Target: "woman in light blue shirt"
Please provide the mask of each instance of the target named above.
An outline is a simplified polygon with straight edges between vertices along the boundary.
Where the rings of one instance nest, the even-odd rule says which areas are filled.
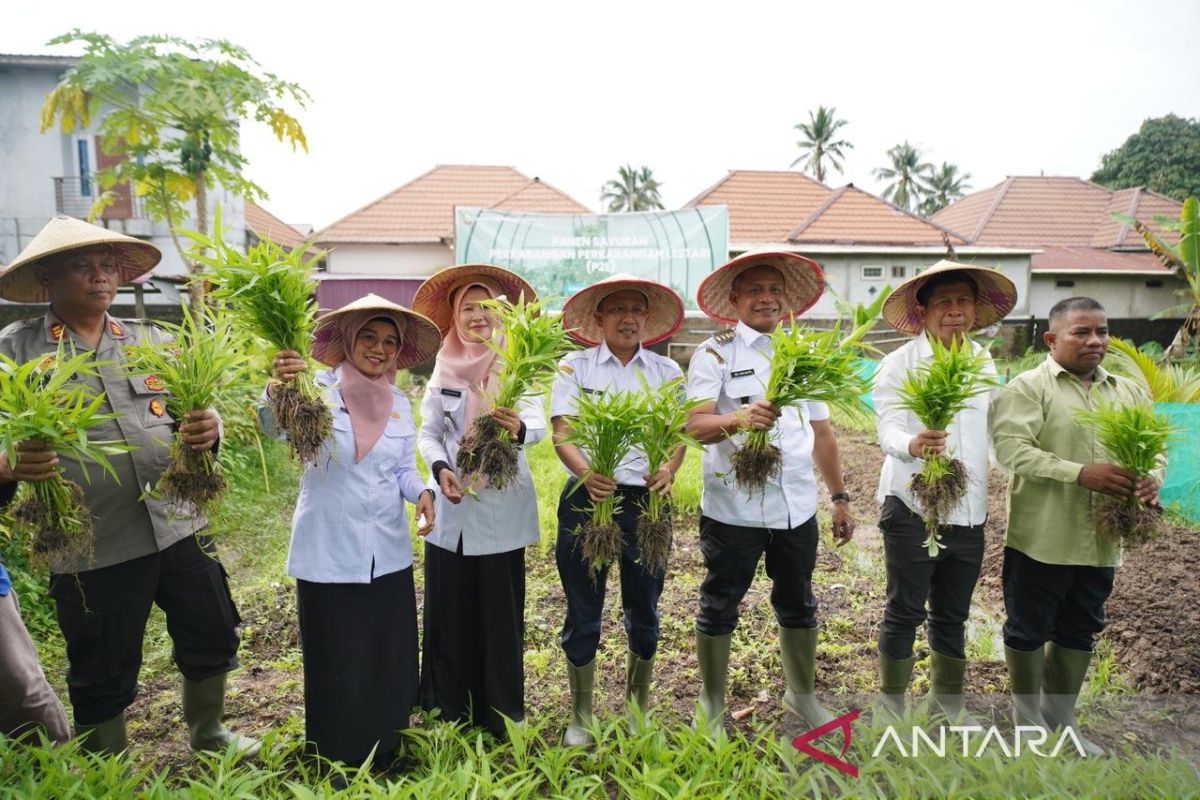
[[[372,294],[322,317],[314,334],[313,357],[331,368],[314,376],[332,415],[332,432],[316,462],[307,464],[300,483],[288,559],[288,574],[297,579],[297,602],[304,669],[306,736],[310,749],[323,757],[357,766],[377,747],[376,764],[388,767],[417,698],[418,680],[417,632],[411,542],[404,502],[414,503],[421,536],[431,531],[435,516],[432,492],[423,485],[415,466],[415,431],[409,401],[394,385],[396,370],[423,362],[436,351],[440,338],[435,325],[420,315]],[[308,365],[294,351],[282,351],[275,356],[272,387],[292,379]],[[258,412],[262,426],[269,435],[279,435],[265,393]]]

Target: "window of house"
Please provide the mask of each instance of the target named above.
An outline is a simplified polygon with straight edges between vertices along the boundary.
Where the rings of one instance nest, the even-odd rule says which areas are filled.
[[[861,275],[864,280],[882,280],[884,277],[884,266],[867,266],[865,265],[861,267]]]
[[[1075,282],[1072,280],[1057,280],[1055,284],[1057,288],[1071,288],[1075,286]]]
[[[89,144],[86,138],[81,138],[76,141],[77,146],[79,170],[80,190],[81,196],[91,196],[90,177]]]
[[[1152,279],[1145,282],[1145,286],[1148,288],[1162,288],[1164,284],[1161,280],[1156,279]]]
[[[893,265],[891,268],[891,277],[895,279],[903,279],[907,277],[907,267],[902,265]]]

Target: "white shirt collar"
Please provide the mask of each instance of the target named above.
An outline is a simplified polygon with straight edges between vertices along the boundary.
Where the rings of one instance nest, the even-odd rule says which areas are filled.
[[[763,333],[752,328],[740,320],[735,327],[736,334],[746,346],[752,346],[758,341],[760,337],[769,337],[769,334]]]
[[[597,363],[602,364],[610,359],[614,361],[619,366],[628,366],[628,364],[622,365],[619,359],[612,352],[608,347],[606,341],[602,341],[598,346],[597,353]],[[640,362],[644,364],[645,362],[644,356],[645,348],[639,345],[638,349],[631,358],[629,363]]]

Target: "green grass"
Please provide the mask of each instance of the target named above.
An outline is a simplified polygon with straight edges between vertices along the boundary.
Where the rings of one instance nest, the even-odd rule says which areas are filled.
[[[526,720],[505,742],[425,716],[405,736],[410,767],[403,777],[388,780],[349,770],[349,797],[763,797],[1034,796],[1053,797],[1200,796],[1196,773],[1183,757],[1169,751],[1150,754],[1124,746],[1113,758],[1085,762],[1076,758],[871,757],[879,734],[856,722],[847,759],[861,770],[857,780],[816,762],[793,749],[789,737],[798,733],[778,708],[783,683],[768,584],[761,572],[745,602],[730,658],[730,708],[755,707],[753,722],[731,724],[732,736],[714,744],[688,726],[697,685],[692,625],[701,571],[694,527],[700,492],[700,453],[690,451],[676,483],[677,549],[665,587],[659,665],[650,726],[631,730],[620,702],[625,652],[617,579],[610,579],[598,665],[597,714],[601,744],[590,752],[557,745],[569,704],[564,660],[558,642],[563,600],[553,560],[557,497],[567,478],[547,439],[526,450],[538,493],[542,544],[527,551]],[[235,459],[230,494],[213,520],[243,620],[242,665],[233,677],[229,725],[242,732],[266,733],[265,755],[259,764],[237,764],[229,754],[192,760],[185,750],[175,671],[161,614],[155,611],[148,626],[140,701],[128,714],[134,753],[118,760],[83,757],[73,748],[22,747],[0,740],[0,798],[129,797],[152,798],[262,797],[306,798],[331,796],[328,768],[300,757],[303,722],[300,654],[295,642],[295,600],[284,567],[298,469],[279,442],[264,447],[272,486],[266,491],[255,459]],[[819,648],[820,680],[839,712],[862,703],[875,690],[873,613],[883,606],[884,575],[879,553],[858,540],[831,554],[823,517],[822,563],[815,578],[824,621]],[[15,581],[50,680],[65,701],[65,657],[41,576],[29,573],[13,558]],[[1102,651],[1084,693],[1089,701],[1127,690],[1111,653]],[[971,619],[971,655],[998,661],[993,618],[981,608]],[[422,549],[414,536],[418,591],[422,584]],[[816,743],[824,750],[837,753],[835,736]],[[925,666],[919,666],[914,692],[925,688]],[[272,677],[270,683],[248,680],[252,669]],[[1084,726],[1093,718],[1084,706]]]

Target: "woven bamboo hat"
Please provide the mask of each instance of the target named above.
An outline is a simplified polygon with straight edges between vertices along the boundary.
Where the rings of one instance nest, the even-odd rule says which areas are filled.
[[[794,253],[784,252],[750,252],[737,257],[713,271],[700,284],[697,295],[698,306],[713,320],[726,324],[736,324],[739,319],[738,311],[729,298],[735,277],[751,268],[761,266],[773,267],[783,274],[787,307],[784,314],[785,319],[798,316],[817,302],[824,290],[825,284],[821,268],[816,262]]]
[[[454,290],[471,282],[480,277],[489,278],[499,285],[502,293],[513,303],[523,294],[527,303],[538,298],[532,286],[522,277],[504,268],[488,264],[473,263],[448,267],[439,271],[421,284],[414,295],[412,305],[414,310],[432,320],[444,337],[453,325],[453,309],[451,301]]]
[[[885,300],[881,315],[886,322],[899,331],[910,334],[915,334],[921,331],[924,325],[917,297],[919,290],[931,279],[940,274],[951,272],[963,272],[975,282],[977,288],[976,317],[972,331],[987,327],[1000,321],[1016,306],[1017,290],[1012,281],[997,269],[981,266],[942,260],[900,284]]]
[[[442,338],[435,324],[423,315],[370,292],[363,297],[320,317],[313,335],[312,356],[330,368],[344,361],[346,351],[343,334],[339,322],[345,315],[355,312],[369,312],[373,315],[393,320],[401,336],[401,344],[397,359],[397,368],[402,369],[422,363],[432,357],[441,345]]]
[[[627,274],[615,274],[597,282],[573,294],[564,304],[562,313],[563,325],[576,340],[588,346],[598,345],[603,338],[602,327],[596,322],[595,313],[603,299],[616,291],[635,290],[645,296],[648,304],[648,315],[643,333],[643,345],[651,345],[667,339],[679,329],[684,319],[684,306],[677,294],[665,285],[650,280]]]
[[[119,283],[127,283],[151,270],[161,261],[161,251],[151,243],[59,214],[51,219],[8,267],[0,275],[0,297],[14,302],[35,303],[49,302],[49,295],[44,286],[38,281],[35,266],[39,261],[53,255],[97,245],[109,246],[117,260],[120,275]]]

